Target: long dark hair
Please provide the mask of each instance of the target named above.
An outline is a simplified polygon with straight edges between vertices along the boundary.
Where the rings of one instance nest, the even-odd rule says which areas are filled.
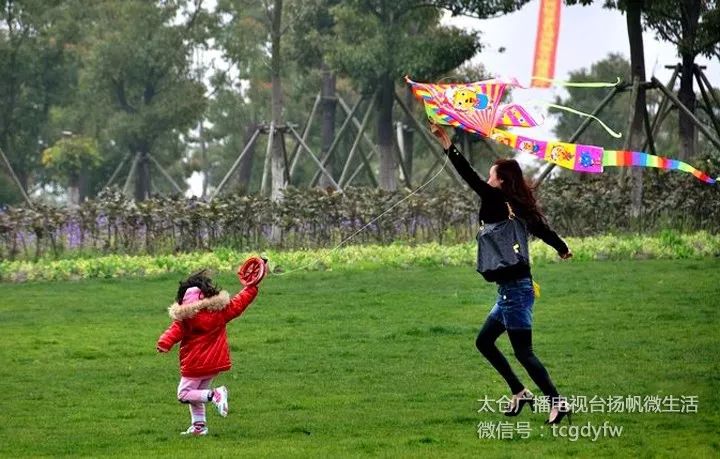
[[[220,293],[220,287],[213,284],[212,280],[209,276],[207,270],[202,270],[192,274],[184,281],[180,281],[176,299],[178,304],[182,304],[183,299],[186,292],[189,288],[196,287],[200,289],[204,297],[207,298],[214,296]]]
[[[544,223],[546,219],[539,206],[534,194],[534,188],[526,182],[521,169],[517,161],[513,159],[499,159],[494,162],[496,176],[503,181],[499,186],[506,196],[512,200],[511,205],[515,203],[517,208],[513,208],[514,212],[530,223]]]

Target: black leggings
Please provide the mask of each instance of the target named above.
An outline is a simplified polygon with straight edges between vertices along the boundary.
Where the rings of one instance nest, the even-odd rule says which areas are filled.
[[[488,317],[476,339],[476,347],[480,351],[507,382],[513,394],[517,394],[525,388],[519,380],[511,368],[507,360],[495,344],[496,339],[506,330],[505,326],[496,319]],[[557,390],[553,384],[546,369],[533,352],[532,347],[532,329],[524,330],[507,330],[515,355],[532,379],[546,396],[554,398],[559,396]]]

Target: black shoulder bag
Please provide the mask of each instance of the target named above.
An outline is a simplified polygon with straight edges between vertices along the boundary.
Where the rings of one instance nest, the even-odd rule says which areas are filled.
[[[478,246],[477,259],[477,271],[482,274],[491,271],[512,266],[520,263],[529,265],[529,257],[527,229],[524,221],[516,217],[509,203],[506,202],[509,213],[508,219],[495,223],[485,223],[481,221],[480,229],[477,235]]]

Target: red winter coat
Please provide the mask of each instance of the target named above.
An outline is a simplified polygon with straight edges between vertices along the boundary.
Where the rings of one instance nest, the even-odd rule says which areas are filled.
[[[168,310],[173,322],[160,337],[157,343],[158,350],[165,352],[169,351],[175,343],[180,342],[179,358],[181,375],[185,377],[199,377],[229,370],[232,366],[227,340],[226,323],[241,315],[256,297],[258,290],[256,286],[248,286],[230,300],[228,292],[224,291],[215,296],[186,304],[173,303]]]

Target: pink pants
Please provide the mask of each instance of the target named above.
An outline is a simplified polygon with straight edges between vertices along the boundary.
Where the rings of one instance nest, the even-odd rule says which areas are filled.
[[[183,403],[188,403],[191,415],[192,423],[206,421],[205,412],[205,403],[209,403],[212,393],[210,389],[210,385],[216,374],[196,378],[181,377],[177,393],[178,400]]]

